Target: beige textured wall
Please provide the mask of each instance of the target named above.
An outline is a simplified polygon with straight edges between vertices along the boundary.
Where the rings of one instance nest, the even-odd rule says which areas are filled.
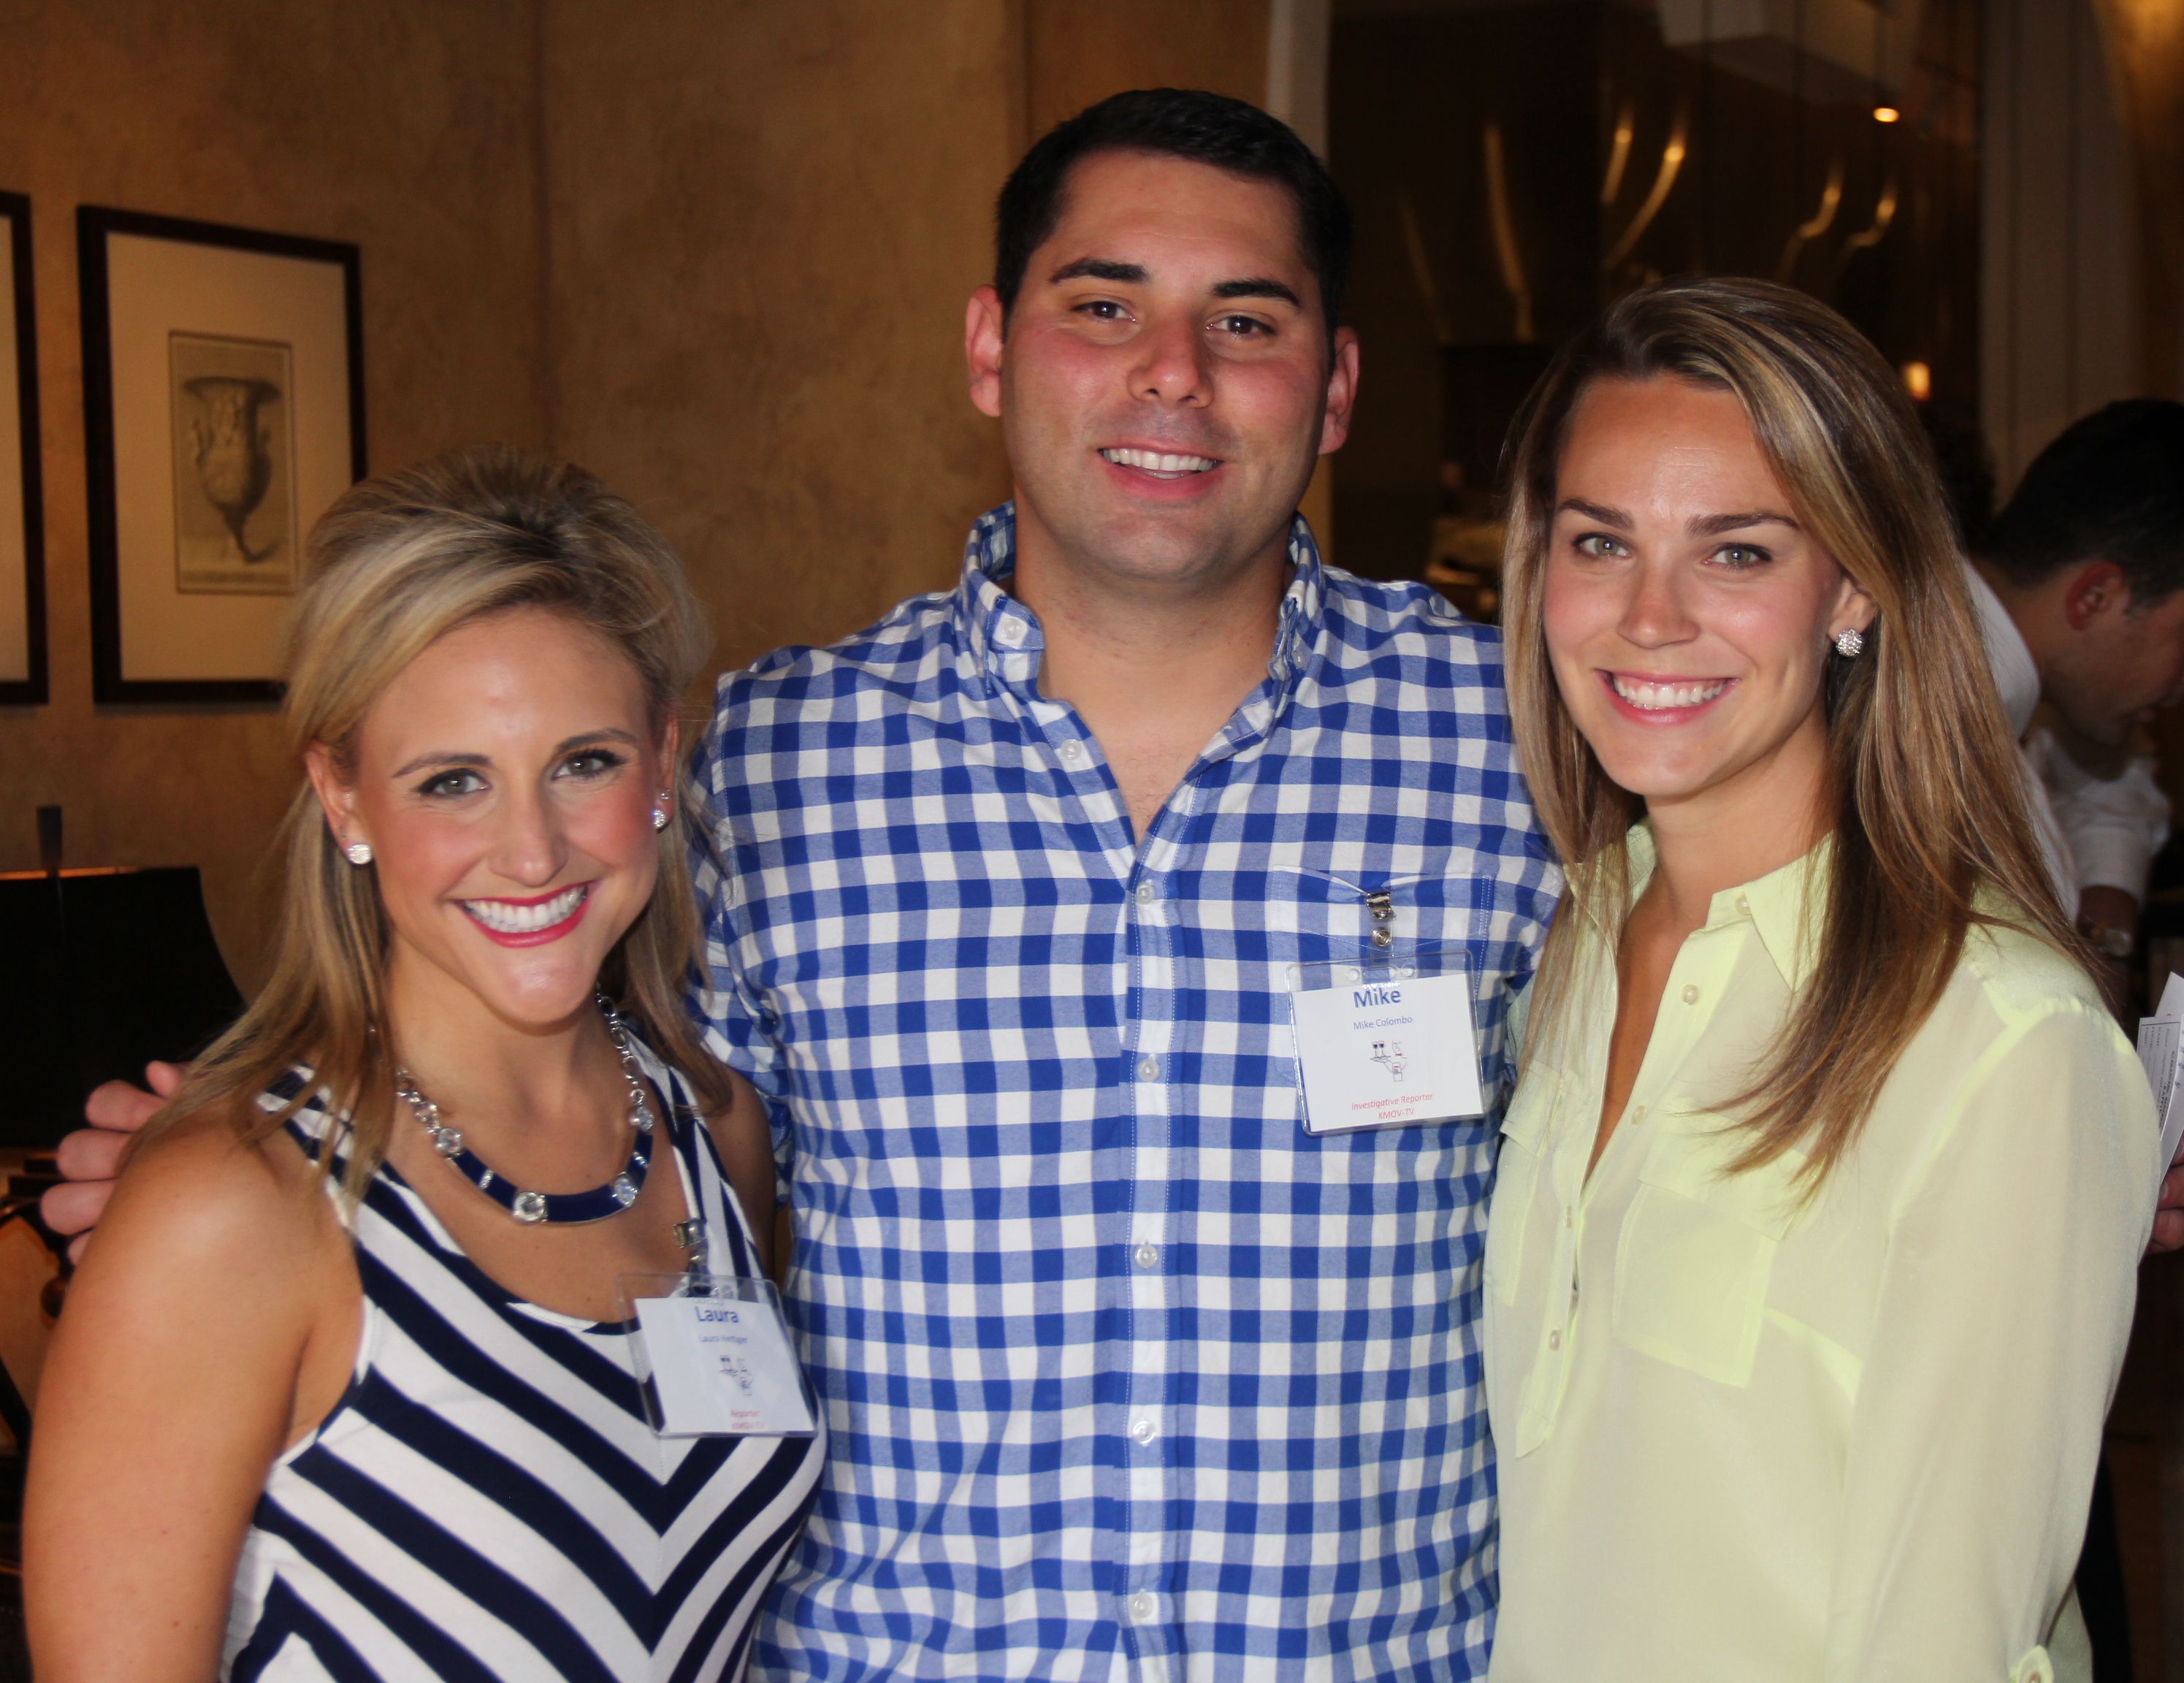
[[[961,350],[963,301],[987,272],[991,199],[1013,155],[1014,20],[1007,0],[651,0],[638,11],[614,0],[546,0],[545,92],[550,181],[555,446],[632,497],[676,542],[714,610],[721,663],[740,664],[779,643],[828,640],[871,620],[907,594],[953,582],[968,521],[1008,489],[997,432],[967,401]]]
[[[1138,86],[1169,86],[1204,88],[1263,105],[1268,99],[1268,0],[1021,0],[1026,69],[1026,109],[1033,136],[1111,93]]]
[[[1028,134],[1119,86],[1176,81],[1265,98],[1268,0],[376,0],[363,8],[317,0],[11,0],[0,9],[0,186],[35,199],[53,701],[43,709],[0,709],[0,870],[34,864],[33,806],[62,802],[75,861],[203,865],[215,930],[246,987],[258,978],[268,889],[258,867],[292,783],[268,709],[92,708],[73,207],[82,201],[355,241],[363,246],[370,459],[386,468],[450,444],[498,437],[545,444],[589,466],[655,518],[683,553],[715,613],[719,664],[740,663],[780,643],[829,639],[872,619],[906,594],[951,583],[967,521],[1008,489],[997,430],[967,404],[960,353],[962,303],[989,270],[991,200]]]
[[[542,293],[535,156],[536,97],[531,0],[377,0],[365,7],[262,0],[9,0],[0,10],[0,187],[31,195],[42,393],[51,704],[40,709],[0,708],[0,870],[36,865],[32,808],[55,801],[65,806],[70,857],[82,862],[202,865],[214,927],[242,981],[255,981],[266,895],[256,876],[267,839],[292,785],[269,708],[92,707],[74,207],[89,203],[358,242],[363,248],[369,441],[374,465],[392,465],[451,443],[493,437],[543,443]]]

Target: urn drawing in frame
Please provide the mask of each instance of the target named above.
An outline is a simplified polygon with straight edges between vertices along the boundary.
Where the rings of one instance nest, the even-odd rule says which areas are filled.
[[[293,357],[290,345],[172,332],[170,336],[173,427],[176,588],[179,593],[292,594],[297,582],[293,442],[289,425]]]
[[[365,471],[359,254],[355,245],[87,206],[78,208],[95,697],[98,702],[276,701],[286,622],[299,578],[303,535],[330,503]]]

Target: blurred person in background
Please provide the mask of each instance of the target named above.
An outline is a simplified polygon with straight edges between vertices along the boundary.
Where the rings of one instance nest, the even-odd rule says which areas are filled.
[[[2034,459],[2008,502],[1982,531],[1968,533],[1975,602],[2009,726],[2020,741],[2041,842],[2059,896],[2096,949],[2120,971],[2133,956],[2151,862],[2169,835],[2170,807],[2138,735],[2160,710],[2184,697],[2184,404],[2157,398],[2115,402],[2070,426]],[[2033,722],[2044,701],[2054,727]]]

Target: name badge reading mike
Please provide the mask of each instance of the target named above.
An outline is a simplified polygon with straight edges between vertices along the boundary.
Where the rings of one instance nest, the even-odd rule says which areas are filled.
[[[1468,962],[1463,958],[1424,953],[1354,963],[1292,966],[1290,993],[1306,1133],[1317,1135],[1479,1116],[1485,1112],[1479,1073]]]

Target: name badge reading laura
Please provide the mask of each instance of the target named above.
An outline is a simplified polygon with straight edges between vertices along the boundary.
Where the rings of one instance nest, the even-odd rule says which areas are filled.
[[[1462,961],[1424,957],[1357,964],[1314,964],[1291,967],[1291,996],[1306,1133],[1325,1134],[1421,1122],[1478,1117],[1484,1112],[1474,1028],[1469,970]]]
[[[621,1288],[633,1307],[640,1370],[648,1411],[660,1435],[807,1435],[816,1429],[800,1368],[771,1282],[727,1276],[683,1276],[625,1278]]]

